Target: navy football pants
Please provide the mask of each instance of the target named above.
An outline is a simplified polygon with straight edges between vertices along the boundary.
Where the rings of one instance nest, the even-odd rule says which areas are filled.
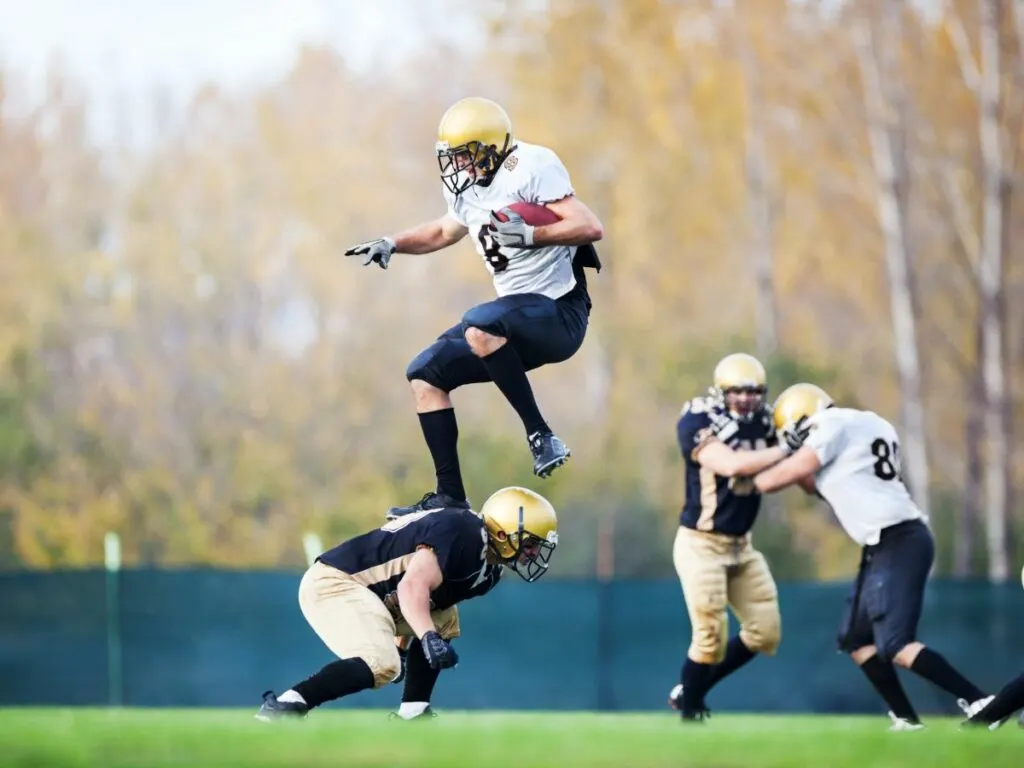
[[[876,645],[880,658],[889,661],[906,645],[916,640],[917,628],[923,608],[925,586],[934,558],[934,540],[928,527],[921,520],[911,520],[883,529],[879,544],[864,547],[857,579],[852,588],[838,636],[839,650],[849,653],[865,646]]]

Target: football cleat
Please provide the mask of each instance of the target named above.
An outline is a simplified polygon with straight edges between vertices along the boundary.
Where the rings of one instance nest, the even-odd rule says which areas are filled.
[[[683,722],[702,722],[706,719],[710,719],[711,715],[711,711],[703,702],[699,709],[692,711],[685,711],[683,708],[683,684],[676,684],[670,692],[668,698],[668,704],[671,709],[680,712],[680,717]]]
[[[414,513],[445,508],[452,508],[471,509],[468,500],[459,500],[447,494],[432,491],[426,493],[419,501],[412,505],[391,507],[386,515],[386,520],[393,520],[399,517]]]
[[[528,436],[529,447],[534,458],[534,474],[541,478],[548,478],[553,471],[567,462],[571,456],[571,452],[561,439],[549,432],[535,432]]]
[[[957,704],[967,717],[968,719],[975,716],[995,698],[994,695],[990,695],[969,703],[966,699],[958,699]]]
[[[304,719],[309,711],[308,705],[303,702],[280,702],[272,691],[266,691],[263,695],[263,702],[258,713],[254,715],[255,719],[264,722],[286,719]]]
[[[925,726],[919,722],[913,722],[906,719],[898,717],[891,711],[887,713],[892,723],[888,730],[896,732],[907,731],[915,731],[923,729]]]
[[[993,721],[989,720],[985,716],[984,710],[987,706],[995,697],[993,694],[973,702],[968,703],[965,699],[958,699],[957,704],[967,717],[961,722],[960,727],[985,726],[989,731],[994,731],[1001,727],[1009,719],[1008,717]]]
[[[416,715],[408,717],[403,717],[399,712],[395,711],[390,712],[388,716],[389,720],[399,719],[409,721],[424,718],[430,719],[438,717],[438,714],[428,705],[424,711]]]

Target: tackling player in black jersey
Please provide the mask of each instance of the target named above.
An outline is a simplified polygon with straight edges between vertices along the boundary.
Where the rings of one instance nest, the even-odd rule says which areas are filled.
[[[766,403],[766,373],[760,362],[750,355],[739,353],[726,356],[715,367],[711,397],[698,397],[686,403],[677,423],[677,436],[685,470],[685,501],[673,550],[673,560],[680,579],[693,635],[678,683],[669,694],[669,705],[680,711],[684,721],[701,721],[708,711],[704,699],[711,687],[761,653],[772,655],[780,642],[781,625],[776,586],[764,556],[751,545],[750,531],[760,510],[761,497],[753,483],[753,475],[785,458],[794,449],[785,443],[778,447],[771,410]],[[742,626],[739,633],[726,644],[727,606],[732,608]]]
[[[257,718],[265,721],[284,716],[300,717],[316,706],[360,691],[390,684],[404,672],[397,638],[412,638],[407,654],[405,702],[414,699],[426,703],[440,670],[455,666],[459,658],[449,641],[459,634],[457,603],[487,593],[498,581],[495,567],[506,566],[531,583],[547,572],[549,560],[557,544],[557,518],[553,506],[539,494],[524,488],[510,487],[494,492],[478,513],[462,508],[446,508],[408,514],[324,552],[305,573],[299,588],[299,604],[306,621],[338,659],[280,695],[267,691]]]

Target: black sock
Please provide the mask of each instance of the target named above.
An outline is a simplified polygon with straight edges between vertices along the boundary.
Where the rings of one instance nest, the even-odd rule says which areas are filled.
[[[1024,673],[1008,683],[996,694],[995,698],[978,713],[974,719],[981,722],[992,723],[1008,718],[1019,710],[1024,709]]]
[[[440,673],[440,669],[432,669],[426,659],[419,639],[414,639],[408,648],[406,675],[402,696],[402,702],[430,702],[433,690]]]
[[[708,689],[708,680],[713,671],[713,665],[698,663],[687,657],[681,671],[681,682],[683,686],[681,708],[684,713],[691,713],[703,709],[705,705],[704,698]]]
[[[985,694],[953,668],[943,656],[925,647],[919,653],[910,667],[912,671],[955,696],[971,702],[984,698]]]
[[[877,654],[859,666],[861,670],[895,716],[906,720],[912,723],[918,723],[919,719],[917,714],[909,700],[897,675],[897,671],[891,662],[883,661]]]
[[[318,672],[296,685],[292,686],[293,690],[300,694],[310,709],[332,700],[374,687],[374,675],[364,660],[360,658],[350,658],[335,661],[328,664]]]
[[[457,449],[458,439],[458,428],[454,408],[445,409],[418,414],[423,434],[434,463],[437,482],[437,492],[446,494],[458,500],[466,500],[466,495],[462,479]]]
[[[546,432],[550,431],[539,410],[524,366],[517,352],[510,344],[507,343],[493,353],[480,358],[492,380],[515,410],[521,419],[528,435],[539,431]]]
[[[721,663],[714,665],[706,683],[706,692],[711,690],[717,683],[749,662],[756,656],[757,652],[750,650],[737,635],[732,638],[728,644],[725,656]]]

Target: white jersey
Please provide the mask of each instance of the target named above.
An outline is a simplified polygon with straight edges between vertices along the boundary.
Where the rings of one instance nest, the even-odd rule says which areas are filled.
[[[445,188],[444,193],[449,215],[468,229],[476,247],[493,277],[493,284],[498,295],[537,293],[556,299],[570,291],[576,284],[572,266],[577,247],[561,245],[527,249],[497,247],[487,232],[491,213],[518,201],[541,204],[559,200],[574,193],[567,170],[556,154],[549,148],[517,141],[516,148],[504,161],[488,186],[472,185],[457,197]]]
[[[822,466],[816,474],[816,484],[819,492],[828,502],[845,531],[860,545],[877,544],[883,528],[912,519],[927,520],[910,496],[902,477],[899,440],[895,429],[888,421],[870,411],[832,407],[811,416],[808,422],[812,428],[804,444],[814,450]]]

